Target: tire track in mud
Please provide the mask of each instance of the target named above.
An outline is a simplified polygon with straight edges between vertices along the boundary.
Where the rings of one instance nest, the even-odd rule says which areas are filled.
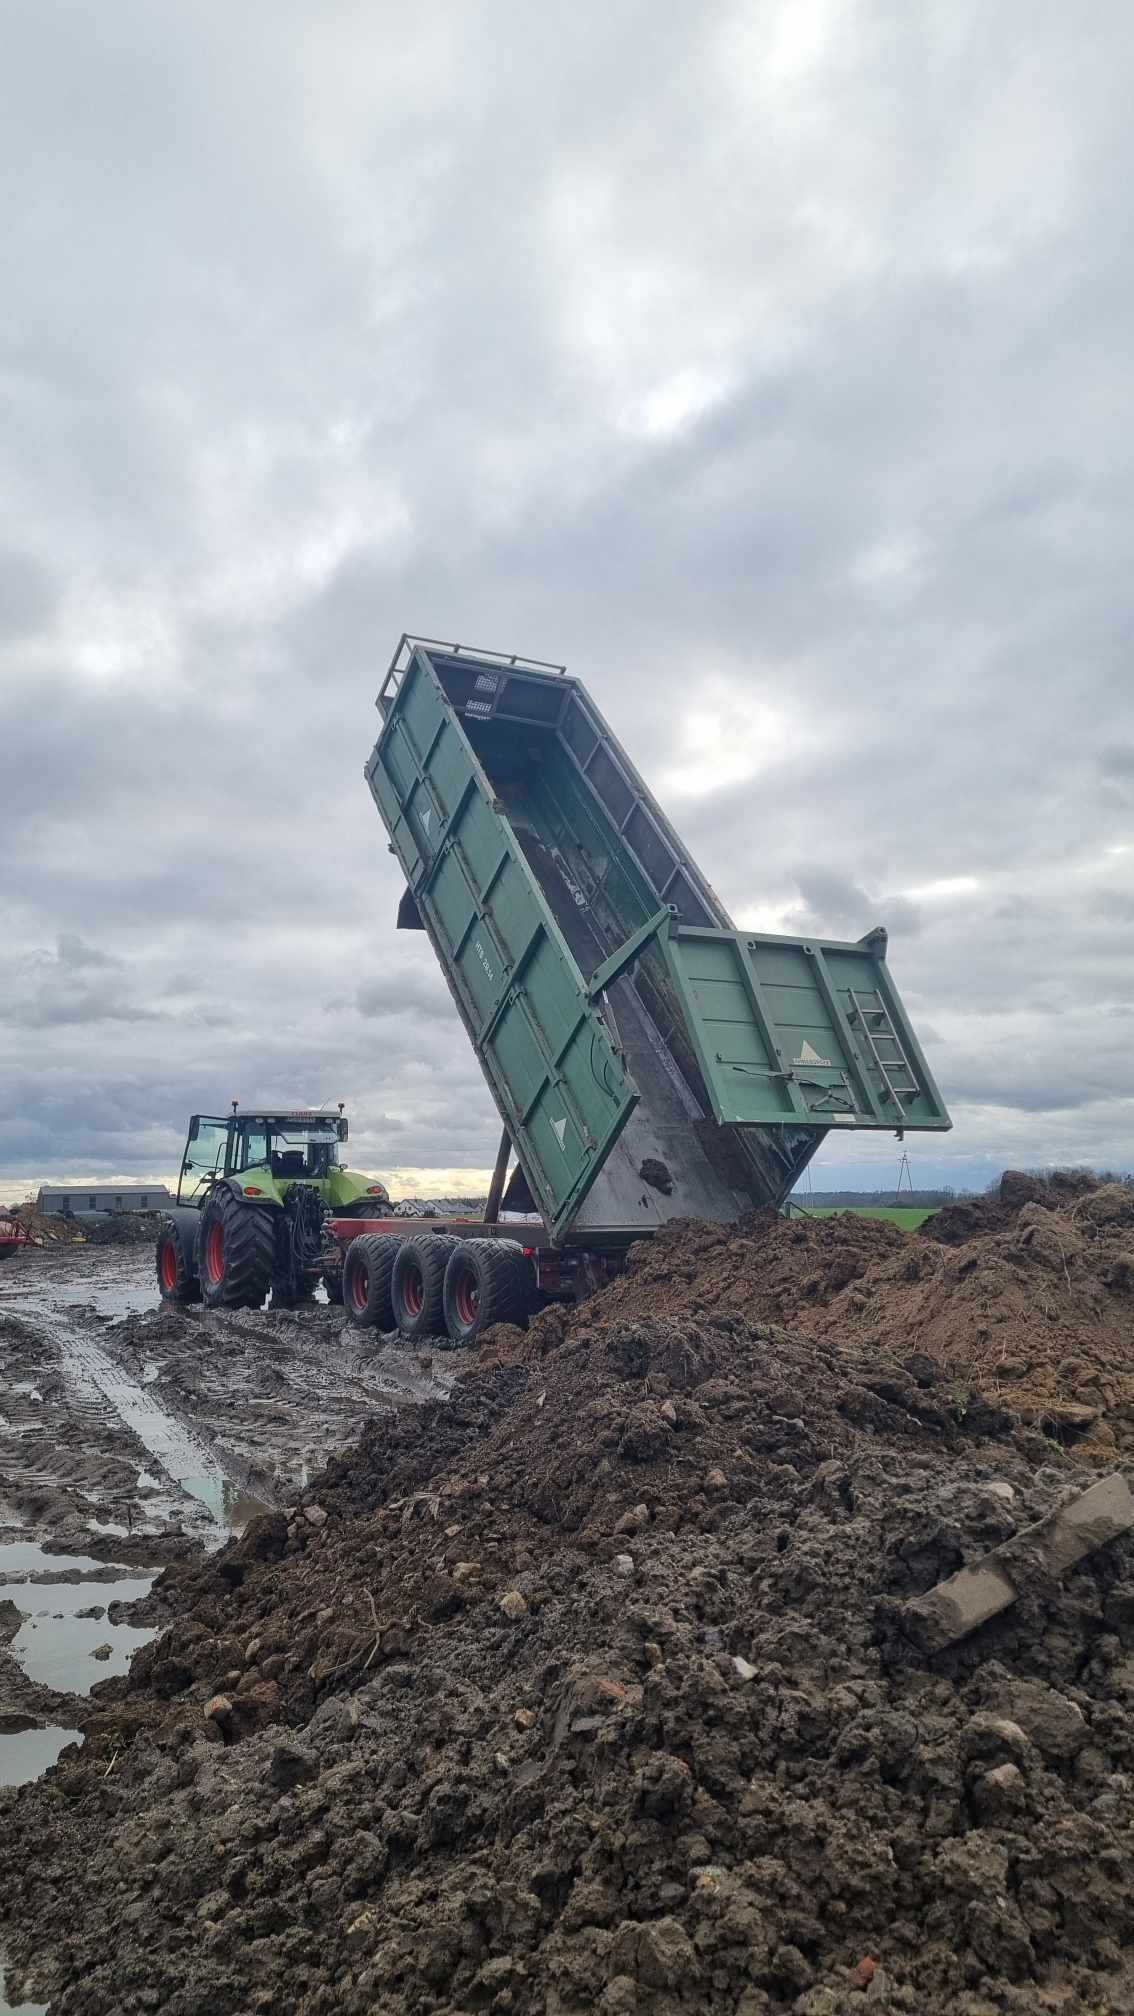
[[[15,1354],[17,1365],[34,1367],[34,1377],[5,1381],[0,1494],[21,1523],[71,1531],[76,1523],[88,1531],[97,1521],[107,1534],[152,1530],[176,1517],[207,1540],[210,1526],[223,1538],[225,1486],[236,1487],[205,1443],[157,1401],[150,1389],[123,1370],[84,1327],[81,1315],[50,1309],[36,1315],[0,1315],[0,1334],[9,1371]]]
[[[355,1439],[372,1413],[447,1396],[459,1362],[344,1326],[340,1311],[322,1302],[294,1311],[220,1312],[162,1307],[156,1301],[147,1264],[138,1255],[79,1249],[23,1269],[17,1294],[0,1294],[0,1520],[88,1546],[118,1547],[118,1535],[168,1553],[218,1544],[259,1509],[290,1500],[333,1454]]]

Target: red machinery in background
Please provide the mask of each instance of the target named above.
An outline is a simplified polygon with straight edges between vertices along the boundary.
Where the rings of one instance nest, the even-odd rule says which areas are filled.
[[[29,1242],[29,1232],[27,1227],[17,1216],[0,1206],[0,1260],[7,1258]]]

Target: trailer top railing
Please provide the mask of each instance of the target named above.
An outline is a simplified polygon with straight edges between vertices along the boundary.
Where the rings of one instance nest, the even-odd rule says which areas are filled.
[[[502,668],[566,676],[566,665],[513,654],[507,654],[411,633],[403,633],[377,696],[376,705],[382,711],[384,701],[395,697],[416,647],[443,651],[453,657],[462,656]]]

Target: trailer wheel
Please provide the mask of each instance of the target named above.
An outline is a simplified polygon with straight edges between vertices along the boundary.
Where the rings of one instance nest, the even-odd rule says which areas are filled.
[[[201,1300],[201,1287],[192,1269],[191,1256],[187,1255],[180,1230],[172,1220],[162,1217],[159,1222],[155,1254],[158,1287],[163,1303],[173,1306],[183,1306]]]
[[[462,1241],[449,1256],[444,1283],[444,1312],[447,1335],[456,1347],[472,1343],[484,1330],[499,1322],[521,1323],[531,1313],[534,1285],[530,1266],[518,1244],[512,1240],[482,1238]]]
[[[397,1326],[391,1294],[391,1275],[401,1243],[396,1237],[384,1235],[361,1235],[352,1240],[348,1246],[340,1280],[340,1294],[348,1322],[355,1326],[389,1331]]]
[[[395,1324],[403,1334],[412,1338],[434,1338],[445,1334],[444,1287],[446,1268],[451,1253],[461,1243],[454,1235],[422,1234],[401,1242],[394,1263],[391,1287]]]
[[[271,1210],[243,1203],[225,1186],[213,1190],[202,1212],[199,1248],[201,1289],[206,1307],[213,1309],[259,1309],[263,1304],[272,1280],[275,1250],[275,1225]]]

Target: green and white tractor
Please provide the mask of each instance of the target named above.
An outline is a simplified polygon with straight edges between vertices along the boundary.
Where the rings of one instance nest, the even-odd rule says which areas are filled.
[[[340,1105],[337,1113],[303,1111],[241,1112],[235,1100],[229,1116],[192,1115],[180,1170],[176,1202],[161,1215],[156,1248],[157,1279],[162,1300],[175,1305],[199,1301],[214,1309],[260,1308],[270,1289],[275,1306],[291,1306],[312,1298],[321,1275],[332,1299],[341,1299],[341,1250],[324,1238],[324,1217],[371,1216],[389,1200],[385,1186],[373,1177],[339,1166],[340,1145],[347,1140],[348,1124]]]

